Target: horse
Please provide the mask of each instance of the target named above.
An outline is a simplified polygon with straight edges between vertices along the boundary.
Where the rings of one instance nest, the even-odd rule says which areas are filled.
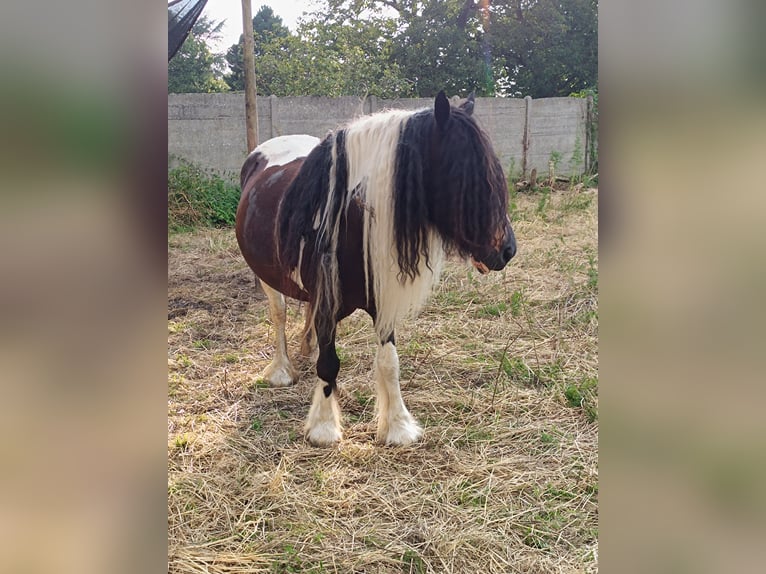
[[[387,445],[407,446],[419,440],[424,431],[403,403],[399,380],[399,362],[395,344],[396,321],[422,307],[437,280],[446,256],[468,257],[480,273],[502,270],[516,253],[516,242],[508,212],[508,185],[489,138],[473,118],[474,95],[453,107],[442,90],[436,97],[432,108],[413,111],[390,110],[359,118],[327,135],[323,140],[305,135],[283,136],[266,141],[248,155],[240,172],[241,197],[236,216],[236,235],[242,255],[260,282],[269,301],[270,317],[277,334],[273,359],[261,376],[272,387],[292,385],[298,377],[288,357],[285,333],[285,296],[307,302],[300,352],[310,355],[316,348],[316,385],[304,428],[305,438],[314,446],[330,446],[343,438],[336,380],[341,365],[335,349],[336,325],[359,308],[371,316],[378,344],[373,368],[377,394],[377,442]]]

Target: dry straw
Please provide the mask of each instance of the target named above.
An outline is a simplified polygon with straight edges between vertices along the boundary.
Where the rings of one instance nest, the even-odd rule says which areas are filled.
[[[268,389],[258,382],[257,375],[268,363],[273,342],[266,304],[238,251],[232,230],[209,230],[171,236],[169,241],[168,568],[171,573],[310,572],[435,572],[595,572],[597,568],[597,191],[575,189],[517,197],[514,224],[520,253],[503,272],[480,276],[465,263],[450,262],[430,301],[419,317],[401,325],[397,333],[404,401],[426,429],[424,441],[408,449],[375,445],[374,392],[371,370],[375,348],[370,319],[359,311],[340,325],[337,341],[342,364],[339,379],[345,438],[336,448],[317,449],[306,443],[300,433],[311,395],[313,364],[299,358],[300,382],[290,389]],[[297,356],[303,307],[293,301],[287,310],[290,354]]]

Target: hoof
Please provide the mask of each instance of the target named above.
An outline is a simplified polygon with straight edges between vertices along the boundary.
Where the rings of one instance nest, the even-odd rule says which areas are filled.
[[[326,422],[311,428],[306,428],[306,438],[312,446],[323,447],[332,446],[341,440],[342,436],[341,430],[334,424],[330,422]]]
[[[297,380],[297,374],[291,365],[286,366],[282,365],[274,365],[272,362],[264,371],[260,377],[271,387],[285,387],[293,385]]]
[[[390,422],[384,427],[379,427],[377,435],[377,440],[381,443],[390,446],[407,446],[416,442],[422,438],[423,434],[423,430],[417,422],[412,416],[408,416]]]

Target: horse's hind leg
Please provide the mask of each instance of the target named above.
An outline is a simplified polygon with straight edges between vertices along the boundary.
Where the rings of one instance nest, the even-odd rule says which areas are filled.
[[[276,339],[273,359],[261,375],[264,381],[271,386],[278,387],[289,386],[297,380],[297,374],[290,361],[287,351],[285,330],[286,320],[286,305],[284,296],[269,286],[264,282],[260,281],[261,285],[269,300],[270,317],[276,333]]]
[[[327,333],[317,330],[317,341],[319,349],[319,355],[316,366],[318,378],[309,412],[305,426],[305,434],[310,443],[316,446],[328,446],[340,440],[342,436],[340,420],[340,411],[337,399],[337,390],[336,381],[340,366],[340,362],[335,350],[335,330],[333,326],[331,332]]]
[[[313,323],[312,305],[307,301],[305,311],[305,321],[303,330],[301,334],[301,343],[300,352],[303,357],[311,357],[317,348],[316,334]]]
[[[381,341],[381,345],[378,349],[375,360],[374,373],[377,391],[378,419],[377,440],[387,445],[408,445],[420,439],[423,431],[417,422],[407,409],[402,398],[399,379],[399,361],[392,334]]]

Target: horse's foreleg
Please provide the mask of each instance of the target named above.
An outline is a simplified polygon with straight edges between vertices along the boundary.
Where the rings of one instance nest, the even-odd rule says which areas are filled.
[[[270,386],[279,387],[289,386],[297,380],[297,374],[290,361],[287,351],[285,330],[286,320],[286,305],[284,296],[269,286],[264,282],[260,281],[261,285],[269,300],[270,318],[275,330],[276,337],[274,355],[271,362],[266,368],[261,376]]]
[[[382,340],[375,359],[374,372],[377,391],[378,419],[377,440],[387,445],[408,445],[420,439],[423,433],[422,429],[403,403],[400,387],[399,376],[399,364],[398,355],[395,347],[393,334]]]
[[[322,329],[317,330],[317,341],[319,349],[319,355],[316,366],[318,378],[305,427],[306,436],[310,443],[316,446],[328,446],[340,440],[342,435],[340,420],[340,410],[337,400],[337,390],[336,381],[340,366],[340,362],[335,349],[335,326],[324,333]]]
[[[307,301],[305,311],[305,321],[303,330],[301,336],[301,347],[300,349],[301,355],[308,358],[312,356],[317,347],[316,334],[313,323],[312,305]]]

